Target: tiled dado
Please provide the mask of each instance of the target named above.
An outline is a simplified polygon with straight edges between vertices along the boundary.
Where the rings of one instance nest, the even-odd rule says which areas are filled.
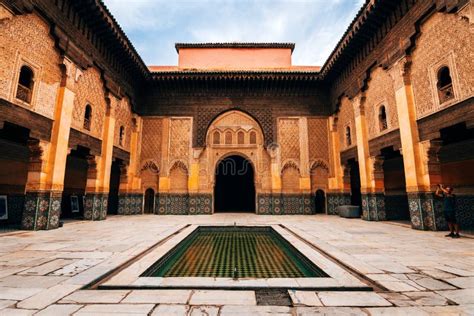
[[[108,197],[108,193],[86,193],[85,197],[84,212],[84,220],[105,220],[107,213]]]
[[[156,206],[155,209],[155,213],[162,215],[180,215],[197,214],[195,215],[204,214],[212,214],[213,205],[213,198],[212,194],[174,194],[160,193],[155,199]]]
[[[447,227],[444,217],[441,200],[435,197],[434,193],[430,192],[419,192],[415,193],[408,193],[408,199],[412,228],[422,230],[445,230]]]
[[[121,215],[133,215],[142,214],[143,212],[143,194],[132,194],[129,193],[125,194],[119,194],[118,201],[119,201],[118,210],[118,214]]]
[[[383,221],[387,219],[386,217],[385,202],[385,197],[383,193],[370,193],[366,194],[362,194],[362,219],[369,221]]]
[[[474,228],[474,195],[456,195],[456,217],[458,222],[463,229],[470,228]]]
[[[310,194],[257,194],[257,214],[266,215],[280,215],[303,214],[314,214],[314,209],[313,200]]]
[[[330,215],[338,215],[337,208],[338,206],[347,205],[351,205],[351,198],[350,193],[327,193],[327,214]]]
[[[22,228],[28,230],[48,230],[58,228],[61,206],[62,192],[50,191],[43,191],[39,192],[27,192],[25,195],[24,209],[22,219]]]

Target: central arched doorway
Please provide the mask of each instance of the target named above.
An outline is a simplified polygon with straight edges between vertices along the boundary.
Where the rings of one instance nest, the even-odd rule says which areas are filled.
[[[233,155],[221,160],[216,168],[216,178],[214,192],[214,206],[215,212],[255,212],[255,196],[254,173],[252,164],[246,159],[237,155]]]

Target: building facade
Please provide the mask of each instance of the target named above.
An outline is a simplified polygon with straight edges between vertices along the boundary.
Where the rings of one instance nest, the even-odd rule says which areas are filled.
[[[101,1],[8,0],[0,4],[0,197],[5,209],[0,215],[0,222],[37,230],[58,228],[61,219],[105,220],[108,214],[210,214],[223,211],[247,211],[259,214],[337,214],[337,206],[350,204],[361,205],[363,220],[410,220],[414,229],[439,230],[445,227],[441,201],[435,198],[434,191],[439,183],[453,186],[457,195],[458,216],[462,226],[474,226],[474,123],[473,4],[467,0],[447,1],[436,0],[366,1],[323,67],[293,66],[290,60],[295,45],[289,43],[232,43],[176,44],[179,61],[177,66],[146,66],[118,24]],[[229,167],[241,172],[231,178]]]

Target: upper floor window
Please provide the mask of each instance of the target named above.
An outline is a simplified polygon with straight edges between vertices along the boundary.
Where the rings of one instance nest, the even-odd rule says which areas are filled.
[[[16,98],[21,100],[27,103],[31,103],[32,96],[33,92],[34,80],[34,73],[33,71],[30,67],[26,66],[22,66],[20,72],[19,80],[17,89]]]
[[[256,132],[255,131],[251,131],[250,134],[250,144],[256,144],[257,142]]]
[[[225,144],[232,144],[232,132],[228,131],[225,134]]]
[[[90,131],[91,129],[92,111],[91,105],[87,104],[85,110],[84,119],[83,128]]]
[[[441,68],[438,72],[437,77],[437,87],[439,100],[440,104],[442,104],[454,98],[454,93],[451,75],[450,74],[450,69],[446,66]]]
[[[379,127],[380,131],[383,131],[387,129],[388,127],[387,120],[386,109],[384,105],[381,105],[379,109],[379,117],[378,115],[379,121]]]
[[[217,131],[216,130],[213,134],[213,144],[215,145],[219,145],[221,143],[220,138],[220,133]]]
[[[352,145],[351,130],[350,126],[347,126],[345,132],[346,144],[347,146],[351,146]]]
[[[240,131],[239,131],[237,135],[237,140],[238,144],[244,144],[244,132]]]
[[[119,130],[119,145],[121,146],[125,145],[124,144],[125,129],[124,126],[121,126]]]

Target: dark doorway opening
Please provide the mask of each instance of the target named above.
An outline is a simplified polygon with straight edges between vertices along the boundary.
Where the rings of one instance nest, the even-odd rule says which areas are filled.
[[[109,215],[114,215],[118,214],[118,210],[119,198],[118,198],[120,182],[121,172],[121,167],[122,161],[119,159],[117,159],[112,162],[110,179],[109,190],[108,200],[107,213]]]
[[[360,176],[358,163],[355,159],[351,159],[348,161],[350,168],[350,174],[351,196],[351,204],[357,206],[362,207],[361,188],[360,180]]]
[[[61,219],[78,219],[83,217],[84,211],[84,197],[87,183],[88,165],[87,157],[89,154],[89,149],[79,146],[76,149],[72,150],[70,154],[67,156],[66,167],[64,182],[64,188],[62,196],[61,209]]]
[[[145,195],[144,212],[146,214],[153,214],[154,212],[155,194],[154,190],[150,188],[145,191]]]
[[[382,148],[381,152],[384,159],[383,167],[384,175],[385,201],[387,220],[393,220],[406,221],[410,220],[410,216],[408,203],[408,199],[406,191],[406,186],[404,168],[403,156],[401,155],[399,150],[394,150],[393,147]]]
[[[326,211],[326,200],[324,191],[319,189],[319,190],[316,191],[315,195],[315,199],[314,204],[315,202],[315,213],[325,213]]]
[[[29,130],[25,128],[6,122],[4,122],[3,128],[0,128],[0,196],[6,195],[6,202],[3,197],[0,203],[0,232],[5,232],[20,228],[21,221],[24,207],[25,195],[25,189],[27,181],[30,156],[30,151],[28,146]]]
[[[234,155],[226,158],[221,161],[217,167],[216,172],[216,178],[214,194],[215,203],[214,207],[216,212],[255,212],[255,196],[254,171],[250,162],[241,156]]]

